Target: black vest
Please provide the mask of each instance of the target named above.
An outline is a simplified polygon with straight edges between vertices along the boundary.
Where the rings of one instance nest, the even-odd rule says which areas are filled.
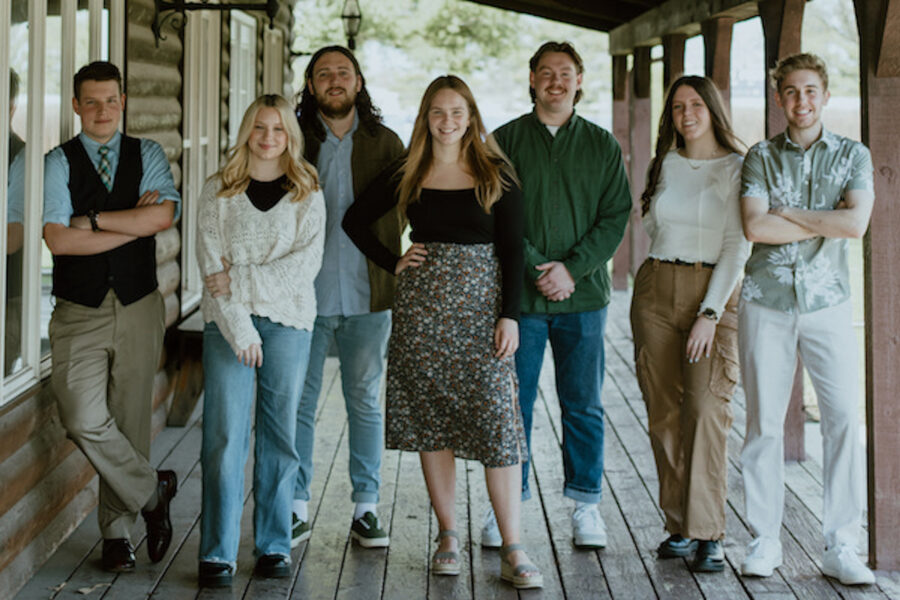
[[[155,250],[155,238],[151,236],[137,239],[117,248],[99,254],[84,256],[54,255],[53,282],[53,296],[91,307],[99,307],[110,287],[114,290],[120,302],[125,305],[135,302],[157,289]],[[80,140],[76,137],[62,145],[69,164],[69,188],[74,216],[84,216],[92,209],[100,212],[134,208],[139,198],[139,187],[143,173],[140,139],[122,136],[119,161],[112,191],[107,190]]]

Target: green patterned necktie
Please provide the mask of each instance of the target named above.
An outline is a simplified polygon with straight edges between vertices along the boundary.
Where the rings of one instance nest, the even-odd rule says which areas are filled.
[[[103,183],[109,192],[111,191],[113,183],[112,181],[111,166],[110,160],[108,156],[110,149],[108,146],[104,145],[99,147],[100,158],[98,172]]]

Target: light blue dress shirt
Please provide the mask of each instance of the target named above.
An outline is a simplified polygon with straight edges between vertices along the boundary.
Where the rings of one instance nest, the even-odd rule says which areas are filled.
[[[62,147],[58,146],[45,156],[44,185],[44,205],[43,224],[56,223],[69,226],[73,210],[68,184],[70,171],[69,163]],[[143,195],[147,191],[157,190],[160,194],[158,202],[169,200],[176,202],[174,219],[180,217],[181,199],[175,187],[168,161],[162,148],[157,142],[141,137],[141,155],[143,174],[139,187],[139,194]],[[114,180],[119,160],[122,135],[118,131],[106,145],[110,149],[108,156]],[[101,144],[82,133],[78,136],[95,168],[99,166],[99,149]],[[14,211],[10,211],[10,221],[13,222]]]
[[[317,166],[326,204],[326,234],[323,263],[315,282],[318,316],[351,316],[369,313],[371,293],[366,259],[342,229],[341,222],[347,209],[354,201],[351,161],[353,146],[353,135],[358,126],[358,116],[354,116],[352,128],[340,140],[325,124],[326,138],[321,146]]]

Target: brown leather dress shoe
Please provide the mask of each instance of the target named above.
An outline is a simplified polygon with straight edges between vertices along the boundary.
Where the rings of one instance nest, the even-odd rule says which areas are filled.
[[[102,549],[102,566],[104,570],[111,572],[130,572],[134,570],[135,566],[135,560],[134,551],[129,540],[122,538],[115,539],[104,539]]]
[[[150,560],[155,563],[160,561],[167,551],[172,539],[172,528],[169,510],[169,504],[176,494],[177,490],[177,478],[173,470],[159,470],[157,472],[158,480],[157,489],[158,501],[157,505],[152,511],[142,510],[142,515],[146,523],[147,533],[147,549]]]

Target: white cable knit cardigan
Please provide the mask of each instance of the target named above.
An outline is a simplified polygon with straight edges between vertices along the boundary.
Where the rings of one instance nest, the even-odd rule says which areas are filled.
[[[261,339],[251,320],[251,314],[266,317],[273,321],[293,328],[312,330],[316,314],[314,281],[322,263],[326,214],[322,190],[316,190],[301,202],[291,202],[287,193],[273,208],[264,212],[254,207],[245,193],[228,198],[218,196],[221,184],[217,177],[207,182],[201,194],[197,227],[197,258],[203,277],[223,270],[222,256],[230,262],[230,295],[213,298],[204,285],[201,306],[204,321],[215,323],[234,351],[244,350]]]

